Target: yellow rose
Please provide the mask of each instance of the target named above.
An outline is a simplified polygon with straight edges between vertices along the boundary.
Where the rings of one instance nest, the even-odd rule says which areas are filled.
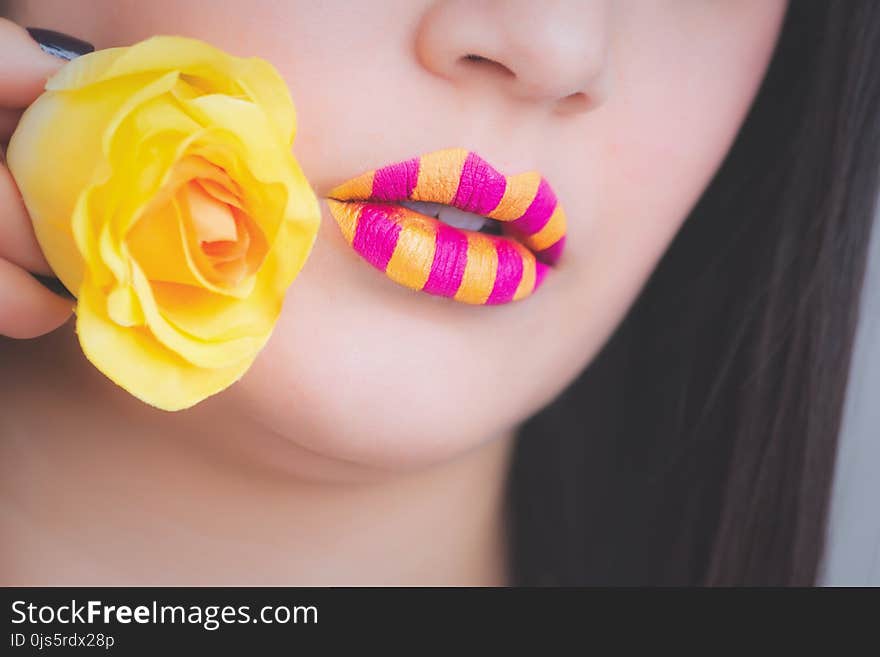
[[[130,47],[101,50],[71,61],[46,83],[46,92],[26,111],[8,147],[7,160],[31,216],[43,253],[60,279],[77,297],[76,331],[85,356],[111,380],[145,402],[166,410],[184,409],[229,386],[244,374],[268,339],[281,310],[284,293],[305,264],[321,221],[317,200],[291,152],[295,128],[295,111],[283,79],[266,60],[236,58],[197,40],[157,36]]]

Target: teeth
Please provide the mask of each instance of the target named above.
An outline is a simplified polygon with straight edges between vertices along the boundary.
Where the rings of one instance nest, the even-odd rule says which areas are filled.
[[[472,213],[463,211],[450,206],[441,206],[438,218],[441,221],[451,226],[467,230],[478,231],[484,226],[487,221],[485,217]]]
[[[399,204],[422,214],[436,218],[438,217],[441,208],[447,207],[441,204],[427,202],[403,200],[399,202]]]
[[[472,213],[463,211],[448,205],[434,203],[414,201],[401,201],[400,205],[411,209],[422,214],[434,217],[451,226],[465,230],[478,231],[485,225],[488,219],[482,216]]]

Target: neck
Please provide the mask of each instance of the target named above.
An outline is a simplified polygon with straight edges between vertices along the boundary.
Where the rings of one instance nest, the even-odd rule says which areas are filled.
[[[366,585],[401,584],[503,585],[505,581],[503,508],[505,479],[512,432],[453,460],[405,473],[370,470],[354,481],[310,478],[301,471],[273,468],[263,460],[239,458],[233,449],[210,449],[213,440],[227,445],[278,444],[278,437],[258,434],[266,430],[216,416],[222,404],[209,405],[206,410],[172,414],[156,412],[126,397],[102,380],[70,345],[76,343],[67,329],[37,341],[0,346],[5,373],[0,389],[5,408],[0,416],[0,532],[4,537],[0,560],[0,583],[7,585]],[[192,439],[206,414],[211,415],[211,427],[226,426],[224,434]]]

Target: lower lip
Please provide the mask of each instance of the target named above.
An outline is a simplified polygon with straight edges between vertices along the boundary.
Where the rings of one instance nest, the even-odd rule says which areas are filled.
[[[475,305],[497,305],[519,300],[529,296],[540,286],[548,269],[528,248],[510,238],[459,229],[399,205],[367,201],[339,201],[328,199],[328,204],[347,241],[363,258],[394,281],[409,288]]]

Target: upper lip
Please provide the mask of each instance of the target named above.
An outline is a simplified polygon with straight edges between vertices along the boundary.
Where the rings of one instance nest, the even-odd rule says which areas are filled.
[[[521,243],[533,252],[538,260],[551,265],[556,263],[562,253],[566,230],[565,214],[548,182],[537,171],[505,176],[475,153],[456,148],[437,151],[367,172],[336,187],[328,193],[328,197],[340,201],[373,201],[396,202],[408,200],[445,204],[503,222],[505,234]]]

